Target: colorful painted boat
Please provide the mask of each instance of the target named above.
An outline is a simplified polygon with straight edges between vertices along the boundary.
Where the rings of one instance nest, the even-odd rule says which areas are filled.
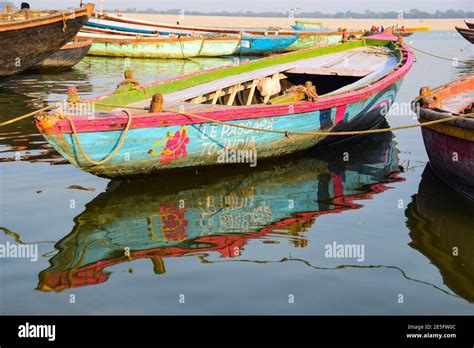
[[[58,51],[46,59],[34,65],[30,70],[56,70],[69,69],[73,67],[83,60],[88,53],[92,45],[92,41],[84,41],[82,42],[73,42],[69,43],[64,46]]]
[[[191,37],[149,36],[142,37],[141,35],[132,37],[130,33],[126,35],[116,35],[111,33],[105,34],[81,31],[77,37],[80,41],[89,39],[93,41],[93,45],[90,51],[90,55],[103,56],[145,58],[179,58],[202,57],[219,57],[232,55],[236,53],[241,41],[239,37],[223,36],[225,37],[214,36],[210,37],[196,36]],[[105,29],[98,29],[104,31],[108,31]]]
[[[473,29],[469,29],[457,27],[455,27],[455,28],[461,36],[462,36],[468,41],[471,43],[474,43],[474,31]]]
[[[344,36],[349,40],[362,37],[363,32],[312,32],[308,31],[304,32],[297,32],[293,30],[286,30],[280,29],[278,34],[288,36],[293,36],[297,35],[297,40],[292,44],[282,49],[278,48],[276,49],[286,52],[315,47],[321,47],[341,42]],[[126,31],[121,31],[103,28],[104,26],[100,28],[91,26],[85,26],[81,31],[88,32],[118,35],[125,35],[134,37],[138,34],[142,36],[156,36],[156,34],[148,33],[143,34],[135,33],[129,29]],[[223,34],[228,36],[241,35],[235,34]],[[244,35],[247,39],[251,37],[250,35]],[[248,46],[249,44],[244,43],[243,46]],[[258,39],[262,36],[256,35]],[[263,38],[266,40],[269,38]],[[243,51],[242,55],[245,55]]]
[[[474,118],[471,116],[422,127],[423,138],[431,166],[436,174],[444,181],[469,199],[474,201],[474,181],[472,176],[474,172]],[[474,112],[474,76],[468,76],[441,86],[431,91],[427,88],[422,89],[421,95],[413,102],[413,109],[419,116],[420,122],[439,120]]]
[[[474,22],[471,22],[465,21],[465,23],[469,29],[470,29],[474,30]]]
[[[474,221],[474,203],[467,201],[464,197],[447,185],[427,166],[422,176],[418,191],[406,210],[407,224],[410,230],[411,241],[409,245],[427,257],[432,264],[439,269],[444,284],[456,294],[469,302],[474,304],[474,259],[471,254],[474,249],[474,235],[473,231]]]
[[[328,30],[324,27],[322,22],[317,22],[299,21],[295,21],[295,25],[292,25],[292,28],[297,31],[318,31],[323,32]]]
[[[136,37],[80,32],[76,37],[77,40],[90,41],[94,42],[88,54],[94,56],[118,57],[145,58],[178,59],[194,57],[198,56],[203,46],[203,37],[177,37],[173,38],[169,37]]]
[[[189,35],[193,36],[197,34],[207,36],[237,35],[241,38],[240,45],[236,52],[241,55],[263,55],[281,52],[298,40],[299,36],[296,32],[290,35],[286,35],[282,34],[277,31],[253,30],[247,31],[235,29],[213,28],[193,27],[177,25],[132,19],[121,16],[113,16],[106,14],[101,14],[91,23],[100,23],[101,29],[108,29],[125,31],[130,32],[138,25],[141,29],[148,28],[149,33],[158,30],[161,35]]]
[[[0,47],[4,47],[0,52],[0,77],[13,75],[27,70],[39,62],[47,58],[57,51],[74,37],[80,29],[87,21],[94,9],[94,5],[88,4],[81,8],[64,12],[39,12],[25,11],[13,14],[9,17],[3,17],[0,21]]]
[[[292,132],[341,131],[368,129],[380,124],[396,96],[402,80],[411,68],[414,54],[405,46],[400,46],[394,36],[381,36],[374,39],[365,39],[322,48],[304,50],[251,61],[243,64],[209,70],[164,81],[146,87],[134,88],[127,92],[121,91],[89,101],[96,107],[94,115],[85,117],[70,110],[60,108],[38,118],[36,122],[38,128],[52,146],[74,165],[96,175],[112,178],[147,175],[159,172],[228,163],[227,154],[237,150],[257,155],[259,160],[300,151],[319,144],[334,142],[342,138],[323,135],[306,134],[298,135]],[[164,99],[164,111],[149,113],[150,99],[160,93]],[[92,166],[83,154],[89,154],[95,161],[107,158],[107,163]],[[302,84],[315,83],[319,97],[308,88],[301,93]],[[128,116],[123,110],[136,114]],[[117,148],[118,140],[122,146]],[[127,127],[125,137],[123,131]]]
[[[238,54],[243,55],[263,55],[276,53],[284,51],[288,47],[289,47],[296,42],[299,36],[297,35],[275,35],[269,36],[250,34],[243,34],[238,50]]]
[[[128,17],[121,15],[113,15],[106,13],[95,13],[93,18],[98,18],[116,22],[122,23],[122,26],[126,27],[130,25],[141,25],[156,28],[163,34],[171,33],[195,35],[198,33],[203,35],[207,35],[211,34],[216,35],[221,35],[225,34],[229,35],[233,35],[245,33],[257,35],[272,36],[279,35],[279,30],[274,30],[238,28],[219,28],[211,27],[189,26],[178,24],[174,24],[151,21],[144,20]]]
[[[384,133],[362,140],[352,146],[350,159],[345,162],[339,154],[347,148],[329,151],[319,158],[307,156],[263,164],[249,173],[243,174],[239,171],[223,170],[194,173],[191,181],[187,175],[175,175],[164,178],[143,181],[111,182],[106,191],[87,204],[85,210],[74,219],[75,225],[70,233],[55,245],[58,252],[51,258],[49,267],[40,273],[37,290],[60,292],[71,288],[98,285],[108,281],[113,276],[109,269],[115,265],[126,263],[132,267],[140,260],[150,260],[150,267],[157,275],[166,273],[165,260],[180,257],[201,257],[215,253],[223,261],[246,253],[246,246],[249,241],[277,239],[288,243],[295,248],[305,248],[308,244],[306,231],[324,215],[341,213],[362,208],[365,200],[369,200],[389,189],[391,183],[403,180],[399,176],[400,169],[397,149],[391,133]],[[130,257],[124,255],[125,248],[129,248]],[[288,203],[290,199],[294,202],[294,206]]]

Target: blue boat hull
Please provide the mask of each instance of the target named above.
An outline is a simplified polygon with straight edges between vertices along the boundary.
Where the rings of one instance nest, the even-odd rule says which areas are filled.
[[[238,52],[241,55],[260,55],[280,52],[291,45],[296,42],[300,35],[273,35],[269,36],[261,35],[243,35]]]
[[[252,151],[255,161],[276,156],[281,156],[304,150],[319,144],[327,144],[341,141],[340,137],[331,136],[298,135],[287,137],[279,133],[263,132],[207,122],[198,124],[176,125],[130,129],[122,149],[108,163],[98,166],[89,166],[79,150],[72,134],[44,134],[48,141],[70,162],[80,168],[98,176],[113,178],[148,175],[165,171],[215,165],[228,164],[224,151],[230,149],[236,149]],[[307,112],[242,120],[229,121],[229,123],[262,129],[312,132],[324,130],[343,131],[369,129],[382,122],[390,106],[395,99],[402,80],[399,80],[381,91],[362,100],[341,106]],[[104,132],[84,132],[80,134],[80,141],[83,148],[95,161],[105,158],[114,150],[121,138],[122,131],[113,130]]]
[[[296,25],[292,25],[291,28],[297,31],[301,31],[318,32],[328,32],[328,30],[319,28],[310,28]]]

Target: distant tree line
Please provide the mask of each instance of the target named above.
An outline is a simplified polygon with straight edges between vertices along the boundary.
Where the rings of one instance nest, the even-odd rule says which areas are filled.
[[[379,12],[374,12],[370,10],[362,12],[357,12],[349,11],[330,14],[319,12],[296,12],[293,16],[300,18],[334,18],[379,19],[396,19],[400,18],[401,13],[397,11]],[[474,11],[455,10],[451,9],[446,11],[437,11],[433,13],[424,12],[417,9],[412,9],[402,13],[403,18],[408,19],[465,18],[474,18]],[[288,18],[289,13],[277,12],[270,11],[264,12],[243,11],[237,12],[220,11],[216,12],[184,11],[185,15],[200,16],[228,16],[251,17],[273,17]],[[106,11],[113,12],[136,13],[158,14],[179,15],[183,10],[179,9],[161,10],[150,8],[146,10],[133,8],[125,9],[109,9]]]

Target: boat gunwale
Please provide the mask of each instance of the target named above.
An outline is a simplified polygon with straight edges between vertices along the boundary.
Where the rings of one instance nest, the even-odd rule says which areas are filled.
[[[46,16],[35,18],[28,19],[9,22],[4,22],[0,21],[0,32],[5,32],[14,30],[18,30],[27,29],[33,27],[55,23],[60,21],[69,20],[75,20],[81,17],[87,16],[88,18],[92,13],[94,8],[92,4],[85,4],[84,7],[70,10],[68,11],[63,11]]]
[[[124,44],[147,43],[168,43],[183,42],[204,41],[203,37],[198,36],[192,37],[143,37],[139,36],[131,37],[123,37],[125,38],[117,37],[116,38],[110,37],[90,37],[86,35],[82,35],[80,33],[75,37],[79,40],[86,40],[91,41],[94,43],[113,43]]]
[[[461,27],[455,26],[455,28],[459,33],[464,32],[471,34],[474,34],[474,29],[467,28],[463,28]]]
[[[82,41],[75,41],[68,43],[62,47],[61,46],[61,51],[65,50],[81,48],[85,47],[90,46],[94,43],[93,42],[89,40],[90,41],[84,41],[80,40]]]

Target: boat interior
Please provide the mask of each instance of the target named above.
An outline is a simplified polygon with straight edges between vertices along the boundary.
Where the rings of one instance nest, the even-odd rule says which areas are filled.
[[[277,65],[218,79],[174,92],[163,95],[164,103],[164,108],[170,108],[185,104],[187,109],[203,109],[254,105],[275,104],[304,100],[310,97],[301,87],[314,85],[317,96],[342,93],[363,86],[368,83],[383,76],[399,63],[398,58],[386,47],[360,47],[348,50]],[[129,105],[136,114],[136,108],[149,109],[151,97]],[[124,110],[120,108],[113,111]]]
[[[472,113],[474,110],[474,97],[472,90],[474,87],[474,75],[446,85],[433,91],[437,96],[441,98],[441,109],[448,112],[457,113]]]
[[[4,22],[8,23],[9,22],[20,21],[35,18],[39,18],[55,14],[58,11],[17,11],[15,12],[10,12],[12,13],[4,12],[0,12],[0,24],[4,23]]]

